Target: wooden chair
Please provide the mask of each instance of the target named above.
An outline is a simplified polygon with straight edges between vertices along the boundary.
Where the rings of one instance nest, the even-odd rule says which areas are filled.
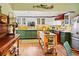
[[[73,54],[70,46],[67,40],[64,44],[64,47],[66,51],[68,57],[69,56],[73,56]]]

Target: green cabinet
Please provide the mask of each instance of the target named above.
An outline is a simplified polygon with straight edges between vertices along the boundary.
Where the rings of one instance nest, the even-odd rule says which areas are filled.
[[[26,37],[24,38],[33,38],[31,36],[31,32],[33,32],[29,30],[24,32],[27,33],[25,35]]]
[[[26,34],[25,31],[20,30],[16,30],[16,34],[20,34],[20,38],[25,38],[26,37],[25,34]]]
[[[65,41],[69,41],[68,42],[70,45],[71,47],[71,33],[69,32],[61,32],[61,43],[64,43]]]
[[[20,34],[20,38],[22,39],[26,39],[37,38],[37,30],[16,30],[16,34]]]
[[[37,32],[36,31],[32,31],[31,34],[32,39],[33,38],[37,37]]]

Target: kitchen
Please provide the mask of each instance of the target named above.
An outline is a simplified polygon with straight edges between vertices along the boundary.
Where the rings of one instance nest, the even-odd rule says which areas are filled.
[[[9,6],[12,10],[8,12],[6,11],[8,16],[8,17],[3,18],[5,17],[4,16],[4,14],[3,17],[0,22],[3,22],[1,21],[5,22],[4,18],[5,19],[7,18],[8,22],[8,24],[6,20],[6,22],[8,25],[7,32],[8,30],[8,35],[14,35],[14,38],[18,37],[18,42],[17,42],[18,44],[13,45],[15,43],[12,43],[12,45],[13,47],[10,49],[11,45],[7,50],[12,50],[8,52],[7,52],[8,54],[6,55],[11,55],[28,56],[72,56],[76,55],[74,56],[79,56],[79,49],[78,44],[79,46],[78,39],[79,41],[78,36],[79,32],[78,30],[79,26],[78,28],[79,17],[78,15],[79,13],[78,8],[79,4],[77,3],[48,3],[47,4],[45,3],[41,4],[43,3],[28,3],[30,4],[26,3],[11,3],[7,5],[9,5]],[[2,15],[2,13],[7,14],[4,12],[4,8],[6,4],[0,4],[1,6],[0,12]],[[4,55],[6,54],[5,52],[5,54],[1,51],[0,55]],[[10,45],[10,44],[11,43],[6,43],[5,45],[7,48],[6,44]],[[3,33],[1,31],[0,37],[4,32]],[[0,39],[1,41],[3,36],[4,37],[3,35]],[[1,43],[1,48],[3,48],[2,44]],[[15,47],[15,45],[16,45],[18,46]],[[14,51],[15,53],[11,52]],[[7,9],[6,7],[5,11],[6,9]],[[2,52],[3,54],[1,54]],[[1,24],[3,23],[0,23]],[[2,28],[2,25],[1,26]]]

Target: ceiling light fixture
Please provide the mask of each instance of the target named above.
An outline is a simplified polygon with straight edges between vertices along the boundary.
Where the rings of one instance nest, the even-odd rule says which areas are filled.
[[[51,5],[44,4],[40,4],[38,5],[33,5],[33,8],[40,8],[47,9],[51,9],[55,7],[51,4]]]

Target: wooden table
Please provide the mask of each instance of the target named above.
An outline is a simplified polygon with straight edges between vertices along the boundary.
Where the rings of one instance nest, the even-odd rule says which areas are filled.
[[[19,55],[19,35],[6,35],[5,37],[1,38],[0,39],[0,54],[1,56],[5,56],[8,52],[11,47],[12,47],[15,42],[17,43],[17,55]]]

